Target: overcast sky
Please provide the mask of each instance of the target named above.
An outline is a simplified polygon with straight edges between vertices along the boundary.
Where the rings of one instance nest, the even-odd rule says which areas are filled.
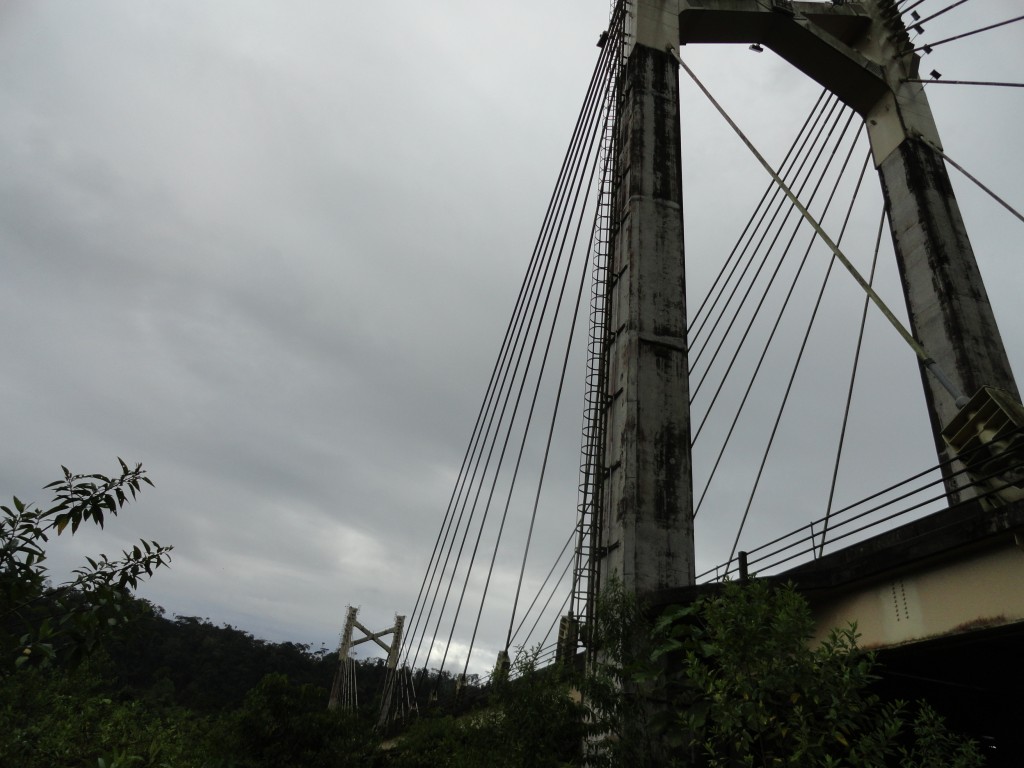
[[[53,545],[54,575],[65,573],[88,553],[118,551],[140,537],[175,545],[173,565],[140,591],[170,612],[230,623],[265,638],[336,645],[346,604],[361,605],[364,622],[382,627],[413,602],[598,49],[594,45],[608,18],[606,0],[526,0],[502,7],[466,0],[419,2],[107,1],[10,0],[0,4],[0,340],[1,494],[46,504],[45,485],[66,465],[76,471],[116,473],[116,457],[143,462],[155,484],[115,522]],[[685,82],[683,117],[691,303],[741,229],[766,180],[691,86]],[[819,92],[772,55],[742,49],[682,51],[772,160],[778,160]],[[1024,169],[1019,146],[1024,89],[929,88],[947,153],[1018,207],[1024,206]],[[907,474],[932,462],[913,358],[880,328],[872,412],[861,418],[862,457],[847,481],[846,496],[865,495],[881,471]],[[1024,366],[1021,225],[954,174],[957,189],[1014,367]],[[1024,25],[1015,25],[938,49],[924,61],[948,79],[1024,80]],[[1011,17],[1020,9],[1015,0],[982,0],[927,26],[924,42]],[[560,546],[574,515],[578,437],[562,441],[564,514],[548,514],[540,538]],[[787,439],[781,485],[823,449],[812,439],[820,416],[810,411]],[[724,512],[698,520],[700,566],[726,557],[736,525]],[[757,535],[801,524],[822,513],[820,494],[790,519],[764,519]],[[570,382],[572,422],[579,422],[582,370]],[[825,356],[818,369],[847,366],[853,337],[838,358]],[[871,223],[862,225],[859,242],[874,239]],[[897,419],[903,445],[885,431]],[[877,204],[863,220],[877,222]]]

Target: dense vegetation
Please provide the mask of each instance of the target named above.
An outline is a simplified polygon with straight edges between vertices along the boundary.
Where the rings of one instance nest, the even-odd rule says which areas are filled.
[[[142,468],[122,464],[120,476],[75,475],[65,469],[50,509],[38,510],[16,499],[0,513],[0,765],[21,768],[339,768],[343,766],[433,767],[619,765],[642,766],[877,766],[966,768],[984,765],[975,746],[951,734],[927,704],[880,701],[872,691],[874,658],[858,650],[853,628],[837,630],[817,649],[807,643],[813,626],[806,604],[793,589],[761,583],[734,585],[647,622],[639,606],[613,591],[603,602],[594,635],[603,659],[595,673],[584,677],[564,668],[537,669],[532,654],[522,653],[510,678],[454,693],[454,679],[443,675],[419,681],[420,711],[405,727],[385,734],[374,729],[377,699],[386,673],[381,660],[359,664],[360,714],[328,710],[327,703],[337,660],[326,648],[264,642],[241,630],[194,617],[166,617],[160,608],[132,596],[137,583],[170,562],[170,548],[146,540],[112,560],[102,555],[90,560],[67,583],[52,586],[45,567],[46,538],[117,513],[148,481]],[[427,705],[431,691],[440,691],[439,704]]]

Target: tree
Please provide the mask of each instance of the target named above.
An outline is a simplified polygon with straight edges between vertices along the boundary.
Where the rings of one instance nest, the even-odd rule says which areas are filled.
[[[240,767],[249,768],[292,765],[307,768],[335,768],[372,765],[375,748],[371,722],[355,713],[327,710],[328,690],[306,684],[294,684],[283,674],[267,674],[247,695],[240,709],[235,713],[229,738],[232,754]]]
[[[443,766],[450,768],[473,768],[484,765],[496,768],[559,768],[583,764],[584,721],[582,708],[570,694],[574,683],[570,670],[555,665],[538,667],[539,649],[520,649],[506,674],[492,675],[486,697],[478,696],[474,704],[457,700],[426,713],[388,746],[388,764],[400,768],[421,768]],[[460,696],[467,696],[464,688]]]
[[[130,619],[131,593],[145,576],[152,576],[156,568],[169,565],[171,547],[143,540],[114,560],[102,554],[74,571],[72,578],[55,587],[48,582],[45,545],[51,535],[74,534],[85,521],[103,527],[106,515],[116,516],[141,489],[141,483],[153,485],[139,463],[132,468],[119,458],[121,474],[112,478],[99,474],[75,474],[62,466],[64,477],[44,487],[54,491],[53,504],[43,511],[14,497],[11,506],[0,506],[0,678],[10,673],[12,666],[47,665],[59,657],[72,664],[81,660],[100,640],[117,633]]]
[[[604,586],[597,602],[593,624],[585,628],[588,646],[598,657],[578,683],[588,711],[590,737],[586,744],[587,766],[609,767],[626,765],[636,768],[662,766],[658,745],[660,735],[652,732],[649,714],[652,690],[661,684],[660,671],[650,660],[652,639],[650,621],[635,598],[624,591],[621,583],[613,576]]]
[[[73,670],[54,667],[23,667],[0,684],[0,765],[21,768],[89,767],[116,766],[138,768],[211,768],[218,764],[210,757],[219,754],[217,748],[223,741],[223,729],[215,730],[215,723],[182,708],[159,706],[148,700],[121,696],[110,684],[109,677],[115,664],[102,650],[92,654]]]
[[[540,647],[530,650],[521,649],[512,665],[512,680],[499,676],[494,681],[493,705],[500,714],[496,752],[502,753],[503,761],[493,761],[494,765],[543,767],[579,764],[584,736],[583,710],[570,694],[574,683],[572,670],[557,664],[539,668]]]
[[[855,625],[833,630],[822,644],[811,644],[814,623],[807,604],[792,586],[778,587],[762,580],[747,584],[726,584],[723,590],[688,606],[669,609],[656,623],[652,632],[653,650],[645,670],[636,676],[664,706],[654,723],[669,751],[668,764],[720,768],[739,766],[875,766],[971,768],[985,764],[975,744],[950,733],[939,716],[926,703],[882,702],[871,690],[875,666],[874,655],[858,650]]]

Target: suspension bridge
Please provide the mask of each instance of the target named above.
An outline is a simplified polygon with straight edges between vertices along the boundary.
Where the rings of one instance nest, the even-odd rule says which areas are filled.
[[[527,648],[539,648],[541,662],[587,653],[596,598],[611,578],[652,606],[688,599],[700,585],[751,574],[792,580],[810,600],[821,631],[856,620],[863,645],[878,649],[905,691],[976,702],[1011,692],[1022,681],[1012,652],[1024,638],[1024,409],[949,174],[964,174],[1015,227],[1024,220],[1011,203],[977,179],[944,146],[927,99],[935,84],[1017,89],[1021,82],[959,79],[923,70],[922,57],[961,40],[1014,27],[1023,17],[996,18],[931,39],[927,30],[953,20],[967,1],[618,0],[598,41],[597,62],[507,326],[412,609],[394,633],[383,719],[412,705],[411,670],[428,669],[464,677],[487,668],[508,669]],[[688,63],[688,50],[727,43],[778,55],[822,88],[783,158],[765,156]],[[682,87],[701,97],[762,176],[748,216],[723,215],[721,253],[687,253],[687,199],[701,192],[684,186],[686,143],[680,120]],[[886,394],[910,381],[919,390],[917,412],[884,418]],[[905,456],[899,438],[905,422],[923,424],[932,455]],[[1008,718],[970,726],[997,733],[1004,750],[1016,738]],[[579,469],[566,467],[564,434],[582,435]],[[692,278],[695,263],[718,270],[698,291]],[[586,372],[580,428],[579,370]],[[575,500],[560,481],[575,475]]]

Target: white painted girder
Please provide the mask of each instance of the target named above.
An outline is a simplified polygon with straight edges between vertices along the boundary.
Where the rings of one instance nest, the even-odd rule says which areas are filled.
[[[867,649],[886,648],[984,629],[1024,622],[1024,553],[1011,535],[1006,535],[997,546],[981,551],[965,553],[911,568],[890,577],[867,583],[813,605],[819,640],[824,638],[832,627],[844,627],[854,622],[860,635],[859,645]]]

